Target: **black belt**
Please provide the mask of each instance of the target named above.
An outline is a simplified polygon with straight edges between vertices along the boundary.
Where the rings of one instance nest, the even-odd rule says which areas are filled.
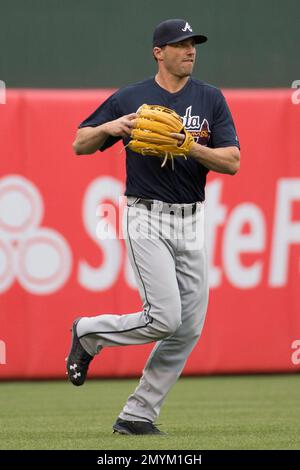
[[[176,214],[181,216],[182,217],[193,214],[195,213],[197,209],[198,203],[192,203],[179,208],[174,208],[174,204],[163,202],[161,203],[161,207],[159,207],[159,203],[159,202],[151,200],[145,199],[138,199],[135,204],[136,205],[141,205],[145,207],[149,211],[157,209],[158,206],[159,208],[158,210],[162,212],[165,212],[169,214],[174,215]]]

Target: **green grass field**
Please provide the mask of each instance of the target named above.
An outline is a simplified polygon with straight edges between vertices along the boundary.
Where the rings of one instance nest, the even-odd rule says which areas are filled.
[[[181,379],[172,390],[167,399],[158,422],[160,429],[169,434],[163,437],[123,436],[112,434],[112,425],[127,397],[137,384],[137,380],[105,380],[89,381],[83,386],[77,388],[66,382],[3,382],[0,386],[0,449],[94,449],[101,450],[164,449],[168,450],[201,449],[300,449],[300,407],[299,403],[300,377],[295,375],[273,375],[269,376],[237,376],[190,378]]]

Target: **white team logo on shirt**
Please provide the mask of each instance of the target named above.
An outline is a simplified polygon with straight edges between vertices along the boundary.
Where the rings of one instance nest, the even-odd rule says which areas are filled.
[[[186,108],[185,114],[182,118],[183,124],[186,129],[193,135],[194,141],[203,145],[207,145],[210,138],[211,133],[209,124],[208,120],[204,117],[200,125],[200,115],[192,115],[192,105]]]
[[[196,115],[192,116],[192,106],[189,106],[186,110],[186,112],[182,119],[183,119],[183,124],[186,129],[191,130],[199,130],[200,128],[200,117]]]
[[[191,32],[193,32],[191,27],[187,21],[184,28],[182,28],[183,33],[184,32],[187,31],[187,30]]]

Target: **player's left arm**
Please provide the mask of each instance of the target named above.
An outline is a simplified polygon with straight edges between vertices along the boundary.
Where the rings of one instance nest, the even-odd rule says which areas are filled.
[[[240,167],[240,151],[237,146],[233,146],[214,148],[210,148],[194,142],[192,145],[189,156],[193,158],[210,170],[221,173],[233,175],[237,173]],[[183,142],[184,138],[183,134],[172,133],[173,137],[177,138],[180,146]]]
[[[211,124],[211,145],[208,147],[201,145],[194,141],[190,149],[189,155],[210,170],[220,173],[223,173],[232,175],[236,174],[240,166],[240,153],[237,135],[231,113],[227,104],[225,98],[220,90],[214,89],[213,118]],[[238,145],[234,145],[236,141]]]
[[[193,143],[189,156],[193,158],[204,166],[210,170],[220,173],[228,174],[233,175],[237,173],[240,167],[240,151],[237,146],[233,146],[214,148],[210,148],[197,143]]]

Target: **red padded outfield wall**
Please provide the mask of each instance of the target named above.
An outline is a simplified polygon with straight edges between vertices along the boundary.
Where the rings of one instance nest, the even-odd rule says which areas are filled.
[[[115,239],[100,241],[94,232],[97,224],[96,207],[100,202],[111,201],[117,205],[124,188],[124,152],[120,143],[104,153],[88,156],[74,156],[71,146],[78,124],[110,94],[111,90],[70,91],[32,90],[8,90],[6,104],[0,104],[0,142],[1,168],[0,193],[0,378],[32,378],[63,377],[65,373],[65,357],[69,348],[70,337],[69,328],[74,318],[81,314],[123,313],[139,311],[141,304],[126,255],[124,240]],[[208,314],[202,337],[189,359],[185,369],[185,374],[294,371],[300,369],[300,172],[299,145],[300,115],[299,93],[288,90],[225,91],[236,123],[242,150],[241,171],[234,177],[211,173],[207,185],[206,218],[211,290]],[[99,376],[139,375],[152,345],[134,347],[108,348],[92,363],[91,374]]]

